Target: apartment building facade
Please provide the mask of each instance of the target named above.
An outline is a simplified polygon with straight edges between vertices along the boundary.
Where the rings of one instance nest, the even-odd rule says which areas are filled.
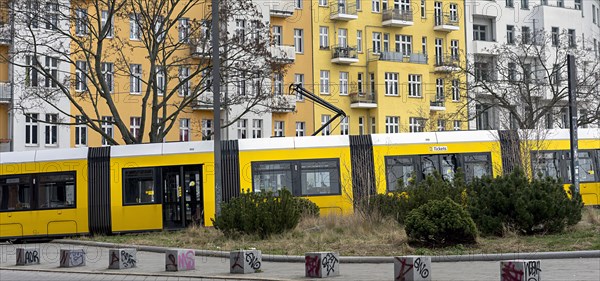
[[[506,46],[515,45],[514,50],[521,44],[548,48],[544,62],[545,68],[552,68],[554,63],[561,64],[565,61],[557,57],[556,49],[562,37],[569,41],[570,47],[587,49],[590,57],[586,59],[592,64],[596,64],[600,59],[600,0],[506,0],[484,1],[466,0],[465,11],[467,21],[467,58],[472,61],[476,72],[489,72],[490,78],[504,79],[499,77],[497,68],[511,69],[516,68],[515,75],[510,75],[511,71],[504,71],[508,74],[507,80],[523,78],[521,67],[531,65],[533,79],[537,79],[541,83],[563,83],[556,87],[565,88],[567,82],[566,65],[560,69],[549,69],[558,78],[550,79],[532,57],[531,63],[508,62],[498,62],[490,51],[502,44]],[[470,93],[472,99],[477,102],[469,105],[470,122],[469,129],[514,129],[518,127],[508,111],[499,108],[486,106],[485,102],[493,103],[489,94],[484,91],[474,91]],[[539,128],[565,128],[569,126],[568,119],[567,98],[563,98],[546,116],[543,121],[538,123]],[[549,92],[539,93],[541,108],[557,95]],[[586,104],[579,104],[579,114],[586,114]],[[600,91],[596,99],[600,100]],[[469,83],[474,83],[471,78]]]

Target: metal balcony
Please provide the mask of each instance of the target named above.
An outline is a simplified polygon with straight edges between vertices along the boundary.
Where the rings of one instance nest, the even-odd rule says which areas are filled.
[[[393,9],[389,9],[382,12],[382,25],[388,27],[402,27],[411,26],[414,24],[413,19],[413,11],[409,9],[410,10]]]
[[[388,61],[408,63],[427,64],[428,60],[428,58],[427,54],[418,53],[414,53],[406,54],[399,52],[381,52],[379,55],[379,60],[384,61]]]
[[[368,109],[373,108],[377,108],[377,105],[374,93],[352,93],[348,96],[350,96],[351,108],[366,108]]]
[[[430,101],[430,110],[433,111],[445,111],[446,109],[444,100],[438,98],[438,99],[434,101]]]
[[[458,16],[451,17],[450,14],[443,14],[443,15],[435,17],[435,21],[434,30],[437,31],[447,32],[458,31],[459,29],[459,23]]]
[[[295,48],[294,46],[276,45],[271,45],[270,48],[272,58],[279,62],[284,63],[293,63],[295,60],[295,54],[296,56]]]
[[[349,3],[345,0],[338,0],[338,1],[330,4],[330,19],[333,20],[347,21],[354,20],[358,19],[358,17],[355,3]]]
[[[11,88],[10,83],[6,82],[0,82],[0,103],[10,103],[11,101]]]
[[[213,104],[214,96],[212,92],[205,92],[201,94],[200,94],[192,104],[192,109],[195,110],[203,110],[212,111],[214,107],[213,108]]]
[[[271,108],[272,112],[280,112],[278,113],[287,112],[294,112],[296,108],[296,99],[297,99],[295,95],[287,94],[277,94],[272,97],[271,104]]]
[[[333,63],[340,64],[349,64],[356,63],[359,61],[356,49],[356,47],[346,46],[342,46],[336,45],[331,48],[332,56],[331,62]]]
[[[454,55],[442,54],[444,55],[440,55],[436,56],[435,65],[435,72],[451,72],[460,71],[460,59],[458,55]]]
[[[211,43],[206,41],[207,40],[202,40],[195,44],[191,44],[191,55],[193,58],[202,59],[208,59],[210,58],[212,54],[212,50]]]
[[[274,17],[285,18],[292,16],[295,10],[295,5],[294,0],[280,0],[278,1],[274,1],[266,3],[264,3],[269,5],[270,12],[270,16]]]

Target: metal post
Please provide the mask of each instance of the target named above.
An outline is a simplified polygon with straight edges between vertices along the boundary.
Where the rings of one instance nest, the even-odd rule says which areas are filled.
[[[572,184],[574,187],[574,192],[579,194],[579,185],[580,181],[579,176],[579,167],[578,146],[577,115],[576,87],[577,81],[576,74],[575,57],[571,54],[567,56],[568,72],[568,83],[569,105],[570,127],[570,137],[571,171]]]
[[[211,40],[212,50],[212,72],[213,94],[213,117],[214,151],[214,175],[215,197],[215,217],[220,215],[221,211],[222,193],[221,166],[221,134],[220,109],[221,105],[220,96],[220,62],[219,27],[220,23],[219,16],[219,0],[212,0],[212,8],[211,31],[212,36]]]

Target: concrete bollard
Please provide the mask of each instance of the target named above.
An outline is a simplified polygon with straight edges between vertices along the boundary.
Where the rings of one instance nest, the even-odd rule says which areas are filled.
[[[40,253],[39,248],[17,248],[16,255],[16,265],[29,265],[40,264]]]
[[[541,281],[541,273],[540,260],[509,260],[507,261],[502,261],[500,264],[500,269],[501,281]]]
[[[165,251],[165,271],[180,271],[195,270],[195,251],[190,249],[173,249]]]
[[[86,258],[85,251],[82,249],[61,249],[60,252],[60,267],[70,267],[85,266],[86,264]]]
[[[136,267],[137,259],[136,255],[137,253],[136,249],[132,248],[123,248],[119,249],[109,249],[109,269],[121,269],[132,268]]]
[[[261,267],[262,255],[260,250],[241,250],[230,252],[230,273],[240,273],[245,274],[250,273],[254,273],[259,271]]]
[[[339,253],[331,252],[310,252],[305,254],[305,277],[322,278],[336,276],[340,276],[339,263]]]
[[[394,280],[399,281],[431,281],[431,257],[427,256],[399,256],[394,258]]]

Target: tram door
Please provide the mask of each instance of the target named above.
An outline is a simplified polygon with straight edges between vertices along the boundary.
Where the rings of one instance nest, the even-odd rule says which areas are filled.
[[[203,208],[202,177],[202,168],[199,164],[198,165],[184,166],[164,167],[162,171],[163,199],[163,223],[165,229],[183,228],[192,224],[203,225]]]

